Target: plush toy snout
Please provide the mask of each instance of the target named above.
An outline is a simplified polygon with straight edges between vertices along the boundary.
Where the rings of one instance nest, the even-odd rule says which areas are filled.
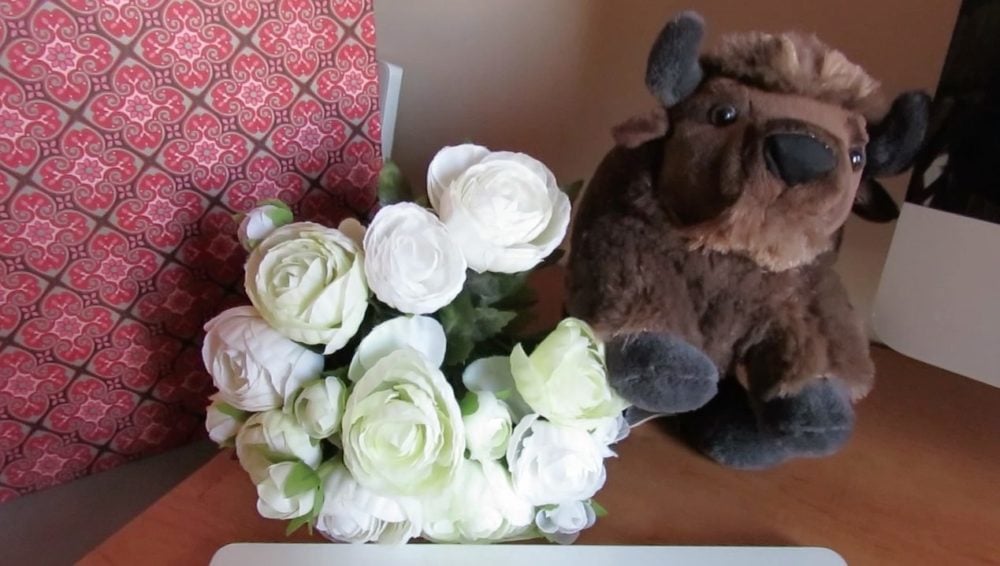
[[[811,135],[796,133],[779,133],[769,135],[764,141],[764,157],[768,170],[784,182],[787,186],[792,187],[818,180],[835,168],[837,162],[836,157],[831,148]]]

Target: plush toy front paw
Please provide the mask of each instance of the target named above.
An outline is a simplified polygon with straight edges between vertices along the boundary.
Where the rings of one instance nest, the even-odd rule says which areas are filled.
[[[607,346],[607,360],[610,384],[621,396],[638,408],[653,414],[675,414],[695,410],[707,402],[717,393],[718,373],[716,366],[703,352],[681,339],[669,334],[645,332],[615,337]]]

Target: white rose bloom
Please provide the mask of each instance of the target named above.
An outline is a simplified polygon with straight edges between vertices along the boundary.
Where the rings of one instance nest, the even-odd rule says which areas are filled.
[[[613,457],[618,455],[610,449],[610,446],[619,442],[629,435],[630,429],[628,423],[623,414],[619,414],[618,416],[606,418],[600,421],[596,427],[590,433],[595,442],[602,447],[601,452],[603,457]]]
[[[355,382],[378,361],[394,351],[406,348],[410,348],[422,354],[433,367],[440,367],[444,360],[447,341],[444,329],[437,320],[424,316],[403,317],[388,320],[376,326],[364,337],[356,350],[349,367],[348,376],[350,381]]]
[[[359,483],[381,494],[401,496],[438,494],[448,486],[465,451],[464,433],[460,411],[453,391],[441,371],[416,350],[405,348],[391,353],[377,362],[360,377],[347,401],[341,434],[345,463]]]
[[[510,410],[514,420],[516,421],[533,412],[517,390],[511,370],[510,358],[506,356],[493,356],[477,360],[467,366],[462,375],[463,384],[469,391],[482,392],[490,392],[503,400]]]
[[[257,484],[258,501],[257,506],[258,513],[265,518],[286,520],[306,515],[312,511],[316,501],[316,489],[308,489],[291,496],[287,496],[286,482],[296,469],[304,465],[299,462],[281,462],[269,466],[266,470],[266,477]]]
[[[329,354],[342,348],[356,333],[364,317],[368,303],[368,291],[363,272],[363,254],[351,239],[338,230],[307,222],[299,222],[277,228],[251,252],[246,265],[245,285],[248,296],[263,318],[274,328],[292,340],[309,345],[325,344],[324,354]]]
[[[628,404],[612,390],[608,382],[605,366],[603,345],[597,340],[589,326],[580,320],[567,317],[528,356],[519,343],[511,353],[511,369],[518,391],[533,410],[552,422],[589,429],[593,429],[606,418],[618,416]]]
[[[454,240],[461,247],[470,268],[478,272],[489,271],[507,273],[521,272],[532,268],[553,252],[565,235],[570,219],[570,203],[568,197],[560,190],[552,173],[544,164],[522,153],[492,152],[481,146],[467,144],[440,149],[428,167],[428,197]]]
[[[389,498],[378,495],[364,487],[354,479],[341,460],[337,457],[328,467],[325,463],[321,475],[324,499],[315,525],[318,531],[332,540],[355,543],[373,542],[399,544],[419,535],[421,522],[419,505],[416,500],[407,498]]]
[[[304,430],[313,438],[322,439],[330,436],[339,431],[347,394],[344,384],[337,377],[329,376],[307,384],[295,399],[292,408],[293,415]]]
[[[292,213],[288,206],[279,202],[275,202],[258,206],[244,215],[238,228],[238,239],[245,250],[250,251],[274,230],[279,227],[290,223],[293,219]]]
[[[295,343],[269,326],[253,307],[229,308],[205,324],[206,333],[202,350],[203,362],[219,391],[218,399],[238,409],[257,412],[280,407],[307,381],[316,377],[322,370],[324,362],[323,356]]]
[[[467,265],[461,250],[438,218],[425,208],[413,203],[399,203],[382,208],[376,215],[364,236],[365,272],[369,286],[381,301],[405,313],[420,314],[432,313],[449,304],[460,293],[465,282]]]
[[[256,484],[263,480],[270,465],[279,461],[298,460],[313,468],[319,467],[322,459],[322,451],[318,441],[310,437],[291,415],[286,414],[278,409],[252,415],[242,427],[236,438],[236,451],[240,463]]]
[[[508,448],[507,459],[512,475],[515,491],[535,506],[563,503],[589,499],[604,485],[606,475],[601,448],[585,430],[556,424],[540,420],[538,415],[529,415],[520,421],[514,429]]]
[[[509,408],[491,392],[485,391],[481,392],[469,391],[467,399],[462,405],[466,443],[471,459],[484,461],[489,460],[495,460],[504,457],[513,426]],[[471,414],[465,414],[466,407],[471,405],[473,408]]]
[[[234,439],[248,415],[244,412],[220,400],[217,394],[211,396],[212,402],[206,409],[206,429],[211,440],[217,444],[222,445]]]
[[[596,512],[588,501],[573,501],[543,508],[538,511],[535,520],[538,529],[553,541],[563,544],[568,544],[574,542],[580,532],[592,526],[596,521]]]
[[[501,464],[492,461],[482,462],[463,460],[459,468],[454,481],[444,495],[427,499],[424,503],[423,536],[431,541],[449,543],[472,543],[495,542],[524,537],[533,524],[535,508],[513,491],[509,474]]]

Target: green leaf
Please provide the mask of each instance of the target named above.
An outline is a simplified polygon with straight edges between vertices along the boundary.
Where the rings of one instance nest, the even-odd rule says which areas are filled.
[[[286,480],[283,489],[284,495],[289,498],[297,496],[309,490],[317,489],[320,484],[319,478],[315,471],[307,465],[303,463],[296,463]]]
[[[465,289],[475,297],[476,304],[480,306],[493,306],[517,295],[527,288],[527,280],[530,272],[524,272],[512,274],[492,273],[478,273],[469,269],[466,280]]]
[[[219,412],[236,420],[241,421],[246,420],[246,412],[236,408],[229,404],[224,402],[215,402],[213,405]]]
[[[294,219],[292,211],[285,206],[268,212],[267,215],[274,224],[276,226],[282,226],[291,223]]]
[[[403,175],[399,167],[394,162],[385,161],[378,177],[378,198],[380,203],[384,206],[402,202],[408,202],[413,200],[412,191],[409,184]]]
[[[470,336],[462,334],[448,336],[445,360],[444,364],[449,366],[456,365],[462,365],[467,361],[475,347],[475,343]]]
[[[446,334],[447,342],[445,365],[452,365],[463,364],[471,353],[475,345],[472,335],[472,329],[475,322],[476,312],[469,294],[463,290],[454,301],[439,311],[438,315]]]
[[[498,334],[512,321],[517,317],[518,313],[514,311],[509,311],[501,310],[491,307],[480,307],[475,309],[475,313],[474,326],[472,332],[472,338],[476,341],[482,341],[490,338]]]
[[[574,203],[581,193],[584,186],[584,179],[579,179],[568,184],[560,186],[560,188],[567,196],[571,204]]]
[[[266,205],[276,207],[287,211],[291,214],[291,209],[287,203],[278,199],[265,199],[257,203],[256,207],[260,207]]]
[[[605,517],[609,514],[606,508],[605,508],[599,503],[596,500],[592,499],[590,501],[591,506],[594,510],[596,517],[601,518]]]
[[[290,520],[286,528],[285,533],[286,537],[291,535],[304,525],[311,525],[311,521],[312,517],[310,513],[306,515]]]
[[[462,399],[459,404],[462,416],[468,416],[477,412],[479,408],[478,396],[473,392],[468,392]]]
[[[438,313],[443,328],[448,335],[462,333],[469,324],[474,320],[475,314],[475,310],[469,293],[463,291],[448,305],[441,309]]]

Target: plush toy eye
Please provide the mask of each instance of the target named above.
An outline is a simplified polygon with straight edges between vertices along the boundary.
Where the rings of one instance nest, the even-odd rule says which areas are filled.
[[[717,126],[726,126],[734,123],[737,119],[739,114],[737,109],[733,105],[723,104],[712,107],[712,108],[709,112],[709,119],[711,123]]]
[[[865,158],[863,150],[859,148],[854,148],[849,151],[849,157],[851,165],[854,170],[858,169],[864,164]]]

